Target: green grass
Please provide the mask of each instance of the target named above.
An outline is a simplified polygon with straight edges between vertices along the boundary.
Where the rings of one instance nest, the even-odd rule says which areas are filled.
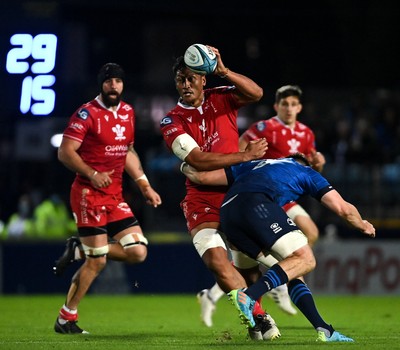
[[[201,324],[199,316],[199,305],[194,295],[88,295],[81,304],[79,325],[92,333],[88,335],[60,335],[53,332],[53,325],[59,309],[63,305],[64,295],[48,295],[44,296],[0,296],[0,350],[15,349],[21,350],[48,349],[60,350],[69,349],[91,350],[126,349],[191,349],[271,349],[320,349],[328,347],[332,349],[361,349],[365,350],[384,349],[400,349],[400,297],[370,297],[324,296],[316,297],[316,303],[325,321],[332,323],[337,330],[355,339],[356,343],[325,344],[315,343],[316,333],[303,315],[289,316],[282,313],[270,299],[264,300],[264,305],[275,319],[282,334],[281,338],[272,342],[255,342],[247,339],[247,331],[240,323],[236,309],[225,299],[218,302],[213,328],[208,328]]]

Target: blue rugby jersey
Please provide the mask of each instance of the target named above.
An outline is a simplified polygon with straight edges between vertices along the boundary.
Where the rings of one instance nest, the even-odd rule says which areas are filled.
[[[226,174],[230,187],[225,197],[224,203],[236,194],[246,192],[251,192],[264,193],[274,202],[281,206],[295,200],[304,195],[309,195],[319,200],[326,193],[334,189],[329,183],[321,174],[310,167],[299,164],[296,160],[289,158],[280,158],[278,159],[268,159],[256,160],[238,164],[225,169]]]

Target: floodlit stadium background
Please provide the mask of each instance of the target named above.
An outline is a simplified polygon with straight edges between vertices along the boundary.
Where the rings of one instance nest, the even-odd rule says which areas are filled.
[[[146,231],[153,235],[154,242],[187,242],[185,223],[178,205],[184,194],[184,177],[178,172],[179,162],[165,150],[157,123],[177,101],[171,69],[174,60],[192,43],[210,44],[218,48],[227,67],[251,77],[264,88],[264,98],[260,103],[242,110],[239,119],[239,126],[242,131],[253,121],[273,116],[272,104],[275,90],[284,84],[299,84],[304,90],[304,108],[299,119],[315,131],[319,150],[325,154],[327,159],[324,175],[378,227],[378,250],[357,240],[357,235],[313,201],[303,202],[321,229],[320,261],[332,262],[330,254],[343,255],[337,266],[349,272],[348,287],[333,292],[359,293],[362,286],[379,284],[379,288],[370,293],[400,291],[400,262],[390,248],[400,229],[400,78],[399,53],[395,48],[399,41],[400,26],[393,3],[384,1],[364,1],[359,7],[349,2],[326,1],[315,4],[300,2],[249,1],[239,6],[227,1],[203,1],[201,8],[195,8],[185,1],[99,1],[93,2],[71,1],[37,1],[33,0],[0,4],[0,106],[0,221],[5,225],[13,213],[17,212],[21,196],[29,193],[37,203],[55,193],[68,203],[69,189],[73,175],[57,161],[56,148],[50,143],[53,136],[61,133],[69,116],[81,104],[97,95],[96,73],[104,62],[119,62],[126,70],[125,100],[133,104],[137,115],[136,148],[142,159],[147,174],[153,185],[162,196],[164,204],[156,210],[145,206],[133,183],[126,181],[126,195]],[[32,54],[15,62],[26,61],[31,69],[21,73],[8,70],[9,53],[15,46],[9,41],[14,34],[26,34],[25,39],[34,43],[41,34],[58,37],[53,66],[34,72],[33,63],[46,61],[32,49]],[[41,75],[53,76],[54,107],[47,115],[36,115],[31,108],[36,101],[33,93],[22,112],[20,108],[24,82],[39,81]],[[340,243],[343,238],[351,238],[356,248],[354,263],[352,245],[347,256]],[[222,84],[218,78],[209,77],[208,85]],[[15,240],[3,238],[3,244],[14,244]],[[323,247],[330,242],[330,250]]]

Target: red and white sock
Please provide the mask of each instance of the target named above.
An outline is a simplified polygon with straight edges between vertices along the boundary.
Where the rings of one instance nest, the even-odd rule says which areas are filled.
[[[74,309],[70,309],[64,304],[62,308],[60,309],[59,313],[59,317],[58,319],[61,324],[64,324],[69,321],[76,321],[78,318],[78,314],[77,309],[73,310]]]
[[[261,298],[259,298],[256,302],[253,309],[253,315],[255,316],[259,314],[265,314],[265,312],[262,307],[261,304]]]

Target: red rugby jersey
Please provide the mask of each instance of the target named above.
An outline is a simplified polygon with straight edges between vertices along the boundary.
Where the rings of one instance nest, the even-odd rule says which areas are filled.
[[[284,124],[277,116],[268,119],[253,123],[243,134],[244,139],[249,142],[250,141],[265,137],[268,143],[268,149],[263,158],[267,158],[274,159],[287,156],[299,152],[308,155],[316,149],[315,142],[315,137],[313,132],[310,128],[298,121],[297,120],[293,129],[292,129]]]
[[[200,107],[191,107],[178,102],[175,108],[173,108],[161,122],[161,131],[168,148],[170,149],[175,138],[182,134],[187,133],[195,140],[203,152],[230,153],[239,151],[238,144],[238,136],[237,119],[238,109],[241,107],[232,93],[233,87],[218,87],[204,90],[204,101]],[[205,186],[200,186],[186,180],[187,194],[202,192],[200,193],[204,194],[218,192],[225,193],[227,187]]]
[[[97,98],[81,106],[70,118],[69,123],[64,132],[63,136],[77,141],[81,143],[78,153],[85,162],[97,171],[101,172],[115,170],[111,176],[113,181],[110,186],[101,189],[102,192],[110,194],[120,193],[122,190],[122,174],[124,169],[128,147],[134,143],[134,134],[135,116],[133,106],[121,101],[116,111],[112,111],[106,108],[97,96]],[[77,174],[75,181],[82,185],[90,185],[90,180],[84,176]]]

